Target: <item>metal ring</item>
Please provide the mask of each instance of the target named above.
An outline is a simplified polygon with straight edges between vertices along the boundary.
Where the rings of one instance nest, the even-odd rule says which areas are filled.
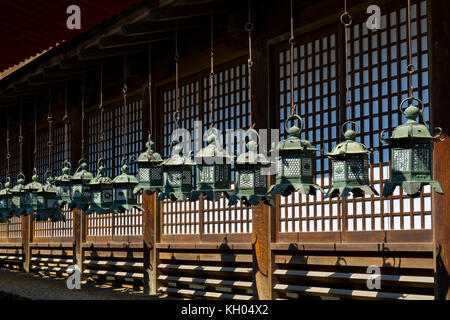
[[[406,71],[410,74],[414,73],[415,72],[415,68],[413,64],[409,64],[406,68]]]
[[[340,16],[340,19],[341,23],[345,26],[350,26],[352,23],[352,18],[350,14],[346,11]],[[348,17],[349,21],[348,23],[347,23],[343,20],[347,17]]]
[[[97,162],[97,168],[101,166],[99,165],[102,163],[104,163],[104,159],[103,158],[99,158]]]
[[[421,100],[415,97],[406,97],[401,103],[399,107],[401,112],[401,113],[405,115],[405,113],[403,109],[402,108],[403,104],[408,101],[417,101],[421,107],[420,109],[419,107],[420,112],[422,112],[424,108],[423,103]]]
[[[63,167],[67,167],[66,166],[70,169],[71,169],[71,163],[68,161],[64,161],[63,166]]]
[[[6,159],[10,159],[11,158],[11,154],[7,153],[9,154],[6,154]]]
[[[447,137],[445,134],[443,139],[441,138],[443,135],[443,129],[441,127],[437,127],[434,129],[439,131],[439,134],[434,137],[435,138],[439,138],[439,142],[440,140],[441,142],[446,140],[447,138]]]
[[[285,124],[285,132],[288,132],[288,130],[287,126],[289,121],[293,119],[298,119],[300,123],[300,133],[303,129],[304,124],[302,118],[297,114],[293,114],[295,115],[291,115],[286,119]],[[291,125],[291,127],[289,129],[293,127]]]
[[[253,23],[249,22],[248,21],[245,25],[245,27],[244,27],[247,32],[250,32],[254,30],[254,26]]]
[[[44,181],[45,181],[49,178],[51,177],[51,173],[52,173],[50,169],[47,169],[44,175]]]
[[[257,143],[259,146],[260,138],[259,134],[253,127],[253,126],[249,128],[246,132],[244,136],[244,137],[248,136],[249,133],[255,133],[257,137]]]
[[[382,144],[387,144],[386,140],[383,138],[385,132],[387,132],[387,129],[383,129],[380,133],[380,137],[379,139]]]
[[[351,123],[353,123],[357,129],[356,134],[359,133],[360,133],[360,129],[359,125],[356,122],[349,120],[345,122],[344,122],[342,126],[341,127],[341,132],[344,136],[345,134],[345,132],[343,130],[346,124]]]
[[[17,175],[17,179],[18,181],[20,177],[22,177],[24,181],[25,179],[25,175],[21,172]]]
[[[290,37],[289,42],[290,46],[291,45],[295,44],[295,37],[291,36],[293,37]]]

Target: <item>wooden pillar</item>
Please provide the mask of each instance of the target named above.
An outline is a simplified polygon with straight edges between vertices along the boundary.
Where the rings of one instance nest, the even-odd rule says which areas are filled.
[[[27,273],[31,271],[31,251],[30,244],[33,240],[33,228],[32,215],[27,215],[29,216],[22,216],[21,218],[22,230],[22,240],[23,270]]]
[[[157,270],[158,260],[158,253],[156,247],[156,243],[160,242],[160,201],[156,199],[156,193],[148,195],[143,191],[143,206],[144,210],[143,215],[143,250],[144,294],[156,295],[158,290],[158,274]]]
[[[448,137],[445,141],[435,143],[433,157],[434,161],[433,166],[434,180],[439,181],[444,192],[443,196],[433,191],[432,196],[433,224],[433,239],[435,264],[435,298],[441,300],[450,300],[450,219],[450,182],[450,141]],[[447,78],[450,73],[450,66],[448,63],[448,58],[450,54],[450,37],[448,17],[448,12],[450,12],[450,2],[447,0],[428,0],[429,29],[430,31],[429,42],[429,46],[431,53],[430,62],[431,84],[430,82],[431,92],[430,102],[431,108],[431,122],[434,127],[441,127],[447,135],[450,135],[450,126],[448,120],[448,101],[450,101],[450,90],[448,90],[448,83]]]

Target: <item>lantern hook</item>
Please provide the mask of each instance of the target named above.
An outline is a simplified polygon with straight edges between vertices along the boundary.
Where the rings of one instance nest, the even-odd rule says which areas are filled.
[[[344,122],[342,126],[341,127],[341,132],[344,136],[345,135],[344,128],[347,124],[351,123],[354,124],[357,130],[356,129],[356,134],[359,133],[360,133],[360,129],[359,125],[356,122],[349,120],[345,122]]]
[[[440,127],[436,127],[435,130],[440,131],[438,132],[440,133],[433,138],[437,139],[442,142],[443,140],[444,142],[447,138],[447,134],[446,136],[443,132],[443,129]]]
[[[288,123],[290,120],[297,119],[299,120],[300,124],[298,135],[299,135],[304,128],[304,124],[302,119],[299,115],[295,114],[293,114],[288,117],[285,122],[285,131],[288,132],[292,127],[292,126],[288,128]]]
[[[387,144],[387,142],[383,136],[385,135],[383,134],[387,132],[387,129],[383,129],[380,133],[380,137],[379,139],[382,144]]]

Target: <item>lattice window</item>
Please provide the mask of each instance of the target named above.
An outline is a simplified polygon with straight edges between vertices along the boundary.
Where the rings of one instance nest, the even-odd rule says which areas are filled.
[[[357,135],[358,140],[378,150],[370,158],[369,180],[381,194],[381,182],[389,181],[389,147],[380,145],[379,134],[381,130],[398,126],[403,120],[398,107],[402,99],[407,97],[407,77],[404,71],[407,65],[406,18],[406,8],[402,7],[392,9],[381,17],[381,30],[368,30],[365,21],[366,15],[354,16],[354,22],[349,31],[350,78],[352,90],[352,119],[356,121],[361,128],[362,133]],[[328,153],[342,138],[336,126],[344,110],[340,107],[345,99],[336,95],[337,90],[345,79],[337,76],[337,63],[344,65],[344,57],[337,57],[337,49],[345,44],[337,42],[337,27],[333,26],[316,33],[297,38],[294,56],[294,102],[299,104],[298,112],[304,119],[307,130],[301,134]],[[393,196],[389,198],[374,197],[356,198],[349,197],[347,210],[348,220],[347,231],[407,229],[431,229],[431,191],[427,185],[421,198],[412,199],[406,196],[397,188]],[[281,197],[281,232],[318,231],[338,231],[342,230],[340,219],[342,207],[339,199],[323,200],[323,196],[319,192],[316,196],[302,196],[295,194],[287,198]],[[416,96],[421,97],[426,105],[424,113],[426,119],[429,120],[428,95],[428,61],[426,0],[412,6],[412,32],[413,62],[417,70],[413,77],[413,84]],[[288,45],[283,44],[276,48],[276,60],[281,127],[281,133],[284,134],[284,120],[288,115],[290,103],[290,82],[289,78],[290,66]],[[317,183],[326,189],[330,187],[330,164],[326,157],[316,156]]]
[[[227,206],[228,201],[224,197],[215,203],[205,200],[201,206],[199,202],[179,201],[175,203],[164,201],[163,207],[163,234],[199,234],[200,214],[203,215],[203,228],[201,232],[206,234],[229,233],[246,233],[251,232],[251,209],[243,208],[239,206],[231,207]],[[236,142],[240,140],[240,136],[227,135],[225,131],[237,128],[245,130],[249,125],[250,110],[248,104],[248,88],[247,67],[244,59],[239,59],[226,64],[214,67],[216,72],[214,78],[215,88],[214,122],[215,126],[223,135],[222,140],[224,148],[233,155],[245,152],[244,145]],[[180,126],[190,132],[193,141],[190,147],[195,153],[205,146],[204,135],[210,127],[209,82],[209,72],[200,72],[197,76],[185,79],[180,87],[182,122]],[[174,85],[172,84],[160,90],[163,109],[163,129],[164,155],[168,156],[170,152],[170,139],[173,129],[173,113],[176,107]],[[194,128],[194,121],[202,121],[202,126]],[[203,132],[199,131],[203,128]]]
[[[100,114],[97,110],[87,116],[88,134],[88,151],[89,168],[95,177],[97,167],[97,162],[100,157],[100,151],[103,147],[103,157],[106,168],[106,174],[112,179],[121,173],[120,171],[123,154],[122,132],[125,119],[123,104],[118,104],[106,108],[103,116],[104,130],[104,143],[102,148],[100,144]],[[115,215],[111,214],[101,215],[93,214],[88,216],[88,236],[134,235],[142,235],[142,212],[133,209],[132,211]],[[143,150],[142,119],[142,102],[137,96],[128,100],[127,112],[128,124],[127,126],[126,151],[127,162],[132,155],[136,159]],[[131,174],[137,174],[137,164],[129,162]],[[142,196],[138,195],[138,203],[142,203]]]
[[[73,234],[73,214],[66,205],[63,209],[66,221],[54,222],[46,221],[38,222],[34,222],[34,237],[71,237]],[[54,178],[62,174],[61,170],[65,160],[65,128],[64,123],[60,123],[53,126],[52,137],[53,145],[51,157],[52,157],[52,174]],[[36,158],[36,167],[41,183],[45,183],[45,174],[48,168],[48,128],[40,130],[37,134],[37,145],[36,149],[37,153]],[[69,122],[68,127],[68,153],[67,155],[69,163],[71,158],[71,125]],[[76,164],[72,164],[72,175],[76,169]]]

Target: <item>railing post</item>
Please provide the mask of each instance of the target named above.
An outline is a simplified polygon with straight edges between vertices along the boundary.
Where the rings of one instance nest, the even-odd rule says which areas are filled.
[[[158,243],[160,238],[160,201],[156,199],[156,193],[148,195],[144,191],[142,197],[144,211],[143,212],[143,269],[144,279],[143,283],[144,289],[144,294],[156,295],[158,290],[158,271],[157,267],[158,263],[158,253],[156,247],[156,243]]]
[[[433,166],[434,179],[439,181],[444,192],[443,195],[432,192],[433,239],[435,264],[435,299],[442,300],[450,300],[450,212],[449,208],[450,198],[450,156],[449,152],[450,148],[450,139],[448,138],[444,141],[435,143],[433,157],[434,161]],[[448,120],[448,116],[447,106],[450,99],[450,93],[446,79],[446,77],[450,72],[450,67],[447,61],[448,54],[450,51],[450,38],[448,32],[444,32],[447,28],[448,19],[447,14],[450,9],[450,3],[446,0],[428,0],[428,7],[429,16],[428,21],[430,33],[429,41],[429,45],[431,53],[430,59],[431,87],[431,122],[433,127],[441,127],[448,136],[450,133],[450,126]]]
[[[22,244],[23,266],[23,270],[28,273],[31,271],[31,253],[30,244],[33,240],[33,228],[32,215],[27,215],[29,216],[21,216]]]

